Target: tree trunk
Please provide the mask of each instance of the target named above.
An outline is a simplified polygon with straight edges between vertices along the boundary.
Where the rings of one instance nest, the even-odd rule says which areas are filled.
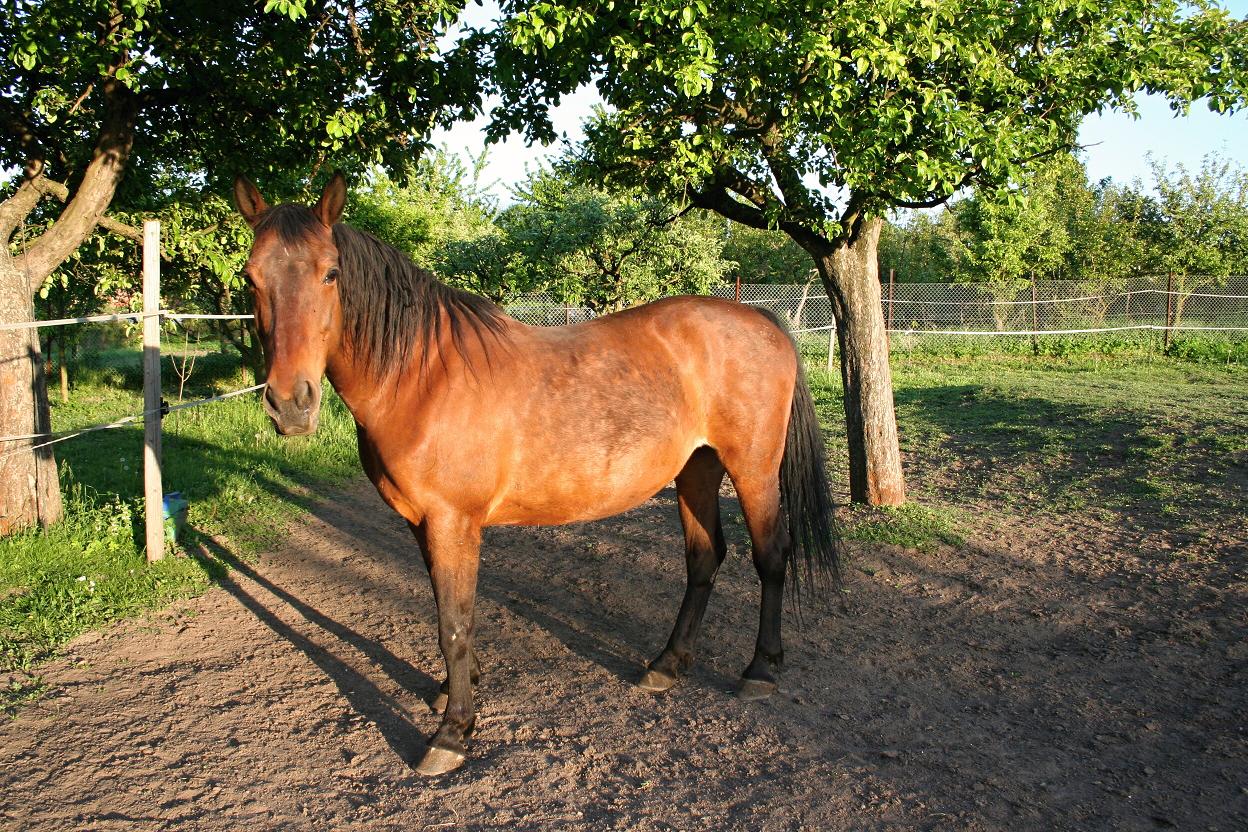
[[[0,537],[36,523],[47,525],[60,519],[62,508],[55,458],[51,446],[31,452],[22,450],[38,443],[39,439],[0,443]],[[38,330],[0,331],[0,432],[7,436],[49,432],[50,420],[43,361]],[[0,249],[0,323],[34,320],[33,292],[26,277],[5,249]]]
[[[875,505],[896,506],[906,501],[894,405],[887,335],[882,311],[877,252],[882,221],[867,221],[854,242],[811,252],[830,299],[837,325],[849,455],[851,500]]]

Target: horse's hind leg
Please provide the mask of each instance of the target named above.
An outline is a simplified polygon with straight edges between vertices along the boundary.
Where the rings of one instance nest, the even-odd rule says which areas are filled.
[[[756,649],[752,660],[744,672],[739,693],[746,700],[762,699],[771,695],[777,688],[776,674],[783,669],[783,651],[781,637],[781,618],[783,591],[790,544],[790,539],[781,514],[778,472],[767,476],[756,476],[730,471],[734,476],[734,482],[751,538],[754,563],[761,582],[761,597],[759,627]]]
[[[692,663],[697,634],[705,611],[715,575],[725,556],[726,548],[721,525],[718,494],[725,470],[714,450],[704,446],[694,452],[676,479],[680,515],[685,535],[687,571],[687,588],[672,632],[666,647],[650,665],[638,684],[643,689],[657,693],[669,689]]]

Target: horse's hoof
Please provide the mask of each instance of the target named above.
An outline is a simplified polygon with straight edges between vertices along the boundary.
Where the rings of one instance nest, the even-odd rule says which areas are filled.
[[[447,708],[448,700],[448,695],[444,692],[439,692],[429,704],[430,711],[436,714],[443,714]]]
[[[677,678],[653,669],[648,669],[642,676],[637,683],[637,687],[645,691],[653,693],[661,693],[666,691],[673,687],[677,682]]]
[[[743,701],[756,701],[766,699],[773,695],[777,689],[777,683],[763,680],[743,678],[738,689],[738,697]]]
[[[437,776],[461,767],[467,756],[463,753],[435,746],[431,746],[419,764],[416,768],[417,772],[425,776]]]

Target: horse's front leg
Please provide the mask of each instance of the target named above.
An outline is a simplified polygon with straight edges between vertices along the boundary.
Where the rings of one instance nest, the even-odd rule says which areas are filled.
[[[441,724],[417,770],[424,775],[438,775],[456,768],[466,759],[466,744],[475,722],[473,702],[473,612],[477,579],[481,533],[479,525],[463,516],[430,516],[414,530],[429,571],[438,612],[440,646],[447,668],[447,701]]]

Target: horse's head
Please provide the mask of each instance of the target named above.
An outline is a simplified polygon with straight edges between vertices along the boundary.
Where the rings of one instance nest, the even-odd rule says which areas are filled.
[[[346,196],[345,180],[336,173],[315,206],[283,205],[270,208],[252,182],[240,176],[234,182],[235,205],[255,231],[255,240],[244,270],[252,296],[257,330],[261,336],[267,367],[267,383],[263,404],[280,435],[311,434],[317,427],[321,398],[321,381],[332,349],[336,349],[341,336],[342,318],[338,289],[339,262],[331,230],[342,214]]]

